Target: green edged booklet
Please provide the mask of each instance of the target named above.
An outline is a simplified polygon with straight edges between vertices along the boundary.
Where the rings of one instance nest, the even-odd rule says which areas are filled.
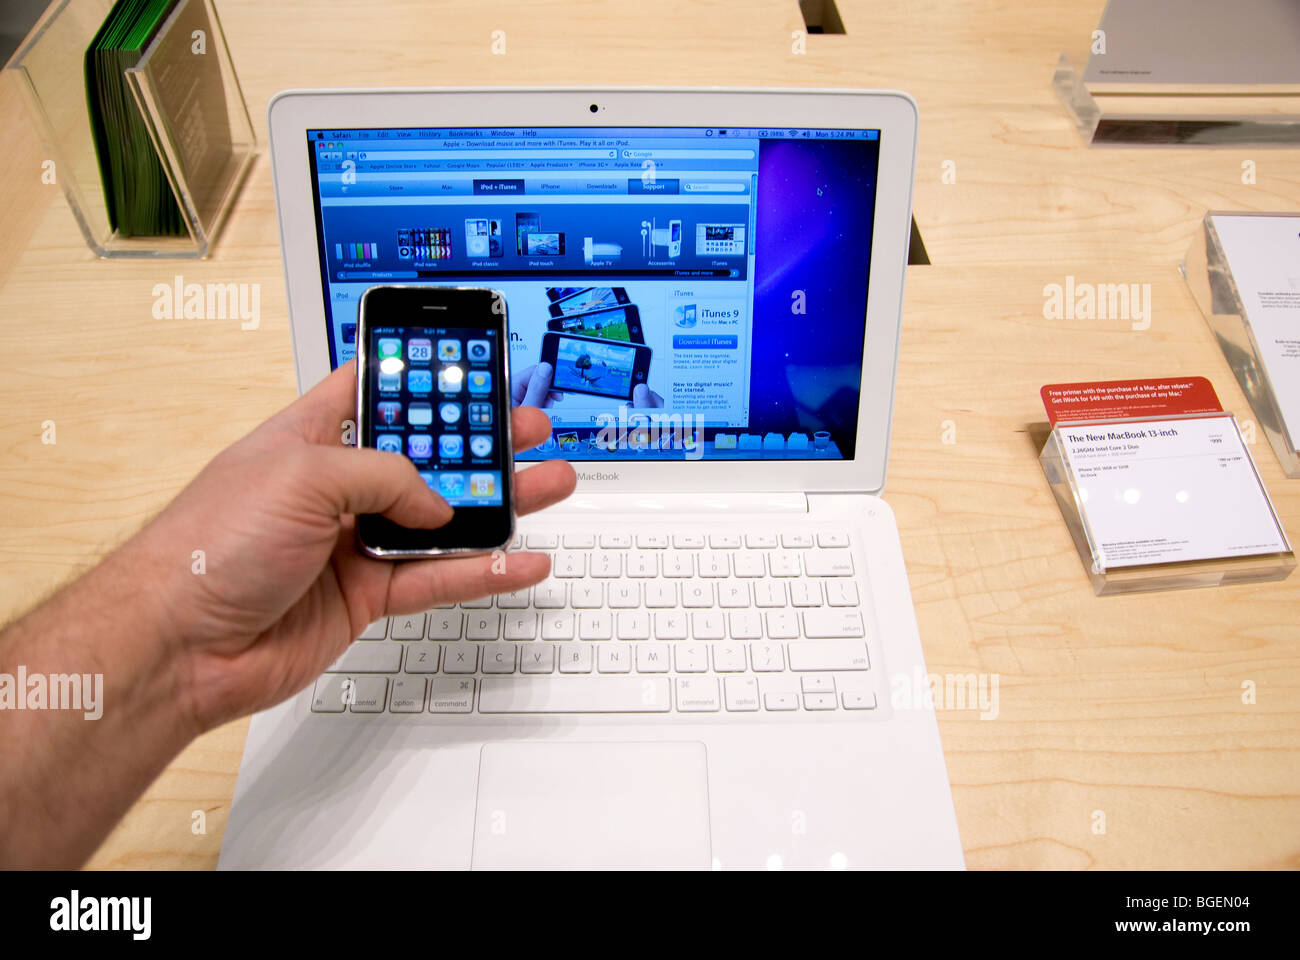
[[[109,221],[119,236],[184,236],[188,232],[179,206],[149,134],[149,129],[129,88],[125,71],[138,64],[144,51],[180,0],[118,0],[93,40],[84,58],[89,112],[100,169]]]

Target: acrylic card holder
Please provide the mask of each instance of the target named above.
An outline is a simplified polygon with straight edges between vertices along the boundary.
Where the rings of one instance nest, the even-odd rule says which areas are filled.
[[[132,103],[147,131],[149,147],[155,151],[183,221],[183,234],[172,236],[125,236],[114,226],[105,192],[88,96],[84,64],[87,52],[113,7],[111,0],[64,0],[53,5],[6,68],[19,79],[38,132],[49,151],[50,173],[62,189],[88,245],[100,257],[205,257],[226,218],[257,150],[255,134],[212,0],[179,0],[142,51],[136,64],[123,71]]]
[[[1056,422],[1040,454],[1040,463],[1096,594],[1116,594],[1283,579],[1296,567],[1295,555],[1230,412],[1170,417]],[[1125,477],[1123,465],[1116,471],[1111,454],[1088,458],[1109,446],[1159,441],[1158,433],[1185,430],[1201,432],[1223,444],[1224,475],[1216,474],[1212,457],[1200,474],[1171,465],[1167,479],[1148,480],[1137,474]],[[1234,537],[1247,525],[1254,543],[1234,545],[1219,555],[1204,555],[1215,537],[1196,538],[1193,525],[1220,525]],[[1132,532],[1117,540],[1115,518],[1128,511],[1133,520]],[[1189,538],[1183,543],[1166,535],[1152,536],[1153,529],[1170,533],[1172,524],[1184,523]],[[1253,496],[1252,484],[1257,484],[1258,497]]]
[[[1085,142],[1092,145],[1223,145],[1294,146],[1300,143],[1300,64],[1295,55],[1295,38],[1300,30],[1300,6],[1288,0],[1152,0],[1108,0],[1096,29],[1091,32],[1086,51],[1076,48],[1074,60],[1062,53],[1052,82]]]
[[[1144,146],[1167,145],[1208,146],[1238,145],[1292,147],[1300,143],[1300,95],[1263,94],[1253,97],[1241,94],[1218,96],[1161,93],[1145,95],[1095,93],[1088,88],[1083,72],[1064,53],[1060,56],[1051,84],[1083,140],[1090,146]]]

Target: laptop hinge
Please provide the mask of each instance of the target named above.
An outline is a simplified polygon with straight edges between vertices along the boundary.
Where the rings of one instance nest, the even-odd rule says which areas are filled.
[[[809,509],[807,496],[804,492],[784,491],[775,492],[681,493],[661,493],[650,491],[626,491],[615,493],[591,493],[579,491],[566,500],[546,511],[547,515],[561,513],[597,517],[610,514],[677,515],[683,514],[725,516],[738,514],[807,513]]]

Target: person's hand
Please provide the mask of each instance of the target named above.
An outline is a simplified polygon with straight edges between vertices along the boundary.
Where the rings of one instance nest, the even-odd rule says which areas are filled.
[[[664,404],[663,398],[644,384],[639,384],[634,387],[632,397],[632,408],[647,409],[662,408]]]
[[[562,399],[562,394],[551,389],[554,372],[552,365],[546,362],[541,362],[523,369],[512,377],[512,401],[515,407],[523,406],[530,407],[545,408]]]
[[[159,517],[123,548],[162,578],[156,591],[166,611],[169,641],[179,662],[178,685],[199,730],[278,703],[310,684],[373,620],[531,586],[549,574],[549,557],[533,553],[444,558],[396,563],[368,558],[354,544],[355,513],[379,513],[404,526],[433,529],[448,522],[453,510],[421,480],[413,463],[403,455],[343,445],[344,425],[355,417],[355,363],[348,363],[294,403],[217,456]],[[554,460],[517,473],[515,484],[516,513],[527,514],[565,498],[577,480],[569,464]],[[550,434],[550,422],[539,410],[513,410],[513,438],[517,451],[534,447]]]

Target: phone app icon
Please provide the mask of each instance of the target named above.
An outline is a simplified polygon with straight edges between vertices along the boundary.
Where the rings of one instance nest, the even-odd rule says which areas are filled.
[[[378,387],[380,391],[385,392],[399,391],[401,388],[401,377],[400,372],[385,372],[381,370],[378,379]]]
[[[419,362],[424,363],[428,362],[432,359],[433,351],[432,341],[428,339],[412,339],[407,342],[408,359],[413,362]]]
[[[454,402],[445,402],[440,404],[439,411],[440,416],[443,422],[447,424],[456,424],[461,418],[461,404]]]
[[[426,484],[431,489],[436,489],[438,484],[437,476],[434,472],[428,471],[419,471],[419,476]]]
[[[490,371],[472,370],[467,374],[468,386],[470,394],[482,395],[490,393],[492,388],[492,380]]]
[[[453,434],[444,434],[439,437],[439,455],[445,459],[462,459],[464,452],[463,438],[459,435]]]
[[[495,489],[495,476],[491,473],[475,473],[470,475],[470,481],[471,495],[475,497],[490,497],[494,495]]]
[[[453,365],[441,368],[438,373],[438,388],[441,393],[459,393],[462,389],[465,377],[464,372],[461,367]]]
[[[492,404],[485,402],[474,402],[468,404],[469,423],[474,426],[490,426],[492,423]]]
[[[408,456],[414,459],[422,459],[431,457],[433,452],[433,440],[429,434],[413,434],[408,436]]]
[[[426,369],[409,369],[407,375],[407,390],[412,393],[425,394],[431,392],[433,385],[433,376],[431,371]]]
[[[465,496],[465,478],[463,473],[444,473],[439,473],[438,482],[438,492],[445,498],[460,498]]]
[[[444,362],[455,362],[461,360],[461,344],[459,340],[453,339],[440,339],[438,342],[438,359]]]
[[[433,412],[431,404],[424,402],[413,402],[408,406],[407,419],[408,424],[414,427],[422,427],[430,425],[433,421]]]
[[[376,439],[376,449],[385,452],[402,453],[402,439],[400,435],[396,434],[381,434]]]
[[[402,341],[398,338],[384,338],[380,337],[377,342],[377,355],[379,360],[394,359],[400,359],[402,354]]]
[[[489,360],[491,355],[489,340],[469,340],[466,347],[468,359],[472,362],[485,362]]]
[[[377,408],[378,422],[385,426],[393,426],[397,424],[401,414],[401,402],[386,401],[378,403]]]
[[[471,436],[469,444],[471,452],[475,457],[483,458],[487,457],[491,454],[493,447],[493,441],[491,436],[486,434],[477,434]]]

